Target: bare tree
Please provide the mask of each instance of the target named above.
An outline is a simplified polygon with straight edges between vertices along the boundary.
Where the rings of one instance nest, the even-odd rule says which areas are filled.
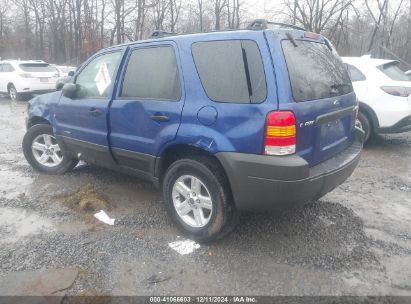
[[[221,28],[221,20],[223,16],[223,11],[227,4],[227,1],[229,0],[212,0],[213,2],[214,13],[215,23],[215,30],[220,30]]]
[[[164,24],[166,17],[166,15],[169,9],[169,1],[167,0],[155,0],[153,8],[153,16],[155,29],[162,30],[164,30]]]
[[[203,24],[203,16],[204,12],[203,11],[204,9],[203,4],[203,0],[197,0],[198,7],[199,13],[198,11],[199,18],[199,22],[200,32],[203,32],[204,29]]]
[[[305,28],[311,31],[319,33],[323,32],[324,30],[333,26],[337,23],[343,11],[352,4],[354,0],[301,0],[297,1],[293,0],[285,0],[284,2],[288,15],[297,23],[301,24]]]
[[[226,27],[233,29],[239,28],[241,20],[250,17],[241,0],[0,0],[0,56],[4,58],[37,58],[59,63],[66,62],[74,65],[83,61],[93,53],[104,46],[142,39],[155,29],[186,32],[216,30]],[[345,55],[361,55],[380,45],[387,51],[378,54],[373,52],[375,56],[399,57],[411,63],[411,0],[282,0],[284,5],[275,7],[276,12],[272,16],[276,20],[302,25],[309,30],[322,33],[332,40],[338,51]]]
[[[240,25],[240,1],[238,0],[231,0],[227,0],[227,11],[228,27],[231,29],[238,29]]]
[[[169,0],[170,19],[170,30],[171,32],[175,32],[175,28],[178,21],[179,16],[181,8],[182,3],[181,0]]]
[[[388,3],[388,0],[377,0],[378,5],[379,15],[377,19],[373,12],[368,2],[368,0],[364,0],[369,13],[373,20],[374,20],[375,24],[374,28],[369,45],[368,50],[369,51],[373,48],[375,39],[375,37],[379,29],[385,10],[386,7]]]
[[[7,0],[1,0],[0,3],[0,58],[2,57],[5,41],[5,34],[7,18],[8,2]]]

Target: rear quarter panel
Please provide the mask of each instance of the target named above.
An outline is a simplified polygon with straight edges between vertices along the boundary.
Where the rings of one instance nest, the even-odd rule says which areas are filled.
[[[234,151],[242,153],[262,154],[266,115],[269,111],[276,110],[278,106],[276,81],[273,69],[271,57],[264,36],[262,32],[252,32],[245,31],[236,33],[220,33],[196,36],[192,39],[175,39],[179,47],[186,93],[186,101],[183,109],[182,120],[176,141],[172,143],[190,144],[206,150],[212,153],[228,151]],[[194,42],[216,40],[232,40],[239,39],[253,40],[258,44],[264,65],[267,87],[267,97],[265,101],[259,104],[222,103],[210,100],[203,89],[192,55],[191,47]],[[202,124],[198,118],[198,111],[206,106],[214,109],[216,114],[216,121],[210,125]]]

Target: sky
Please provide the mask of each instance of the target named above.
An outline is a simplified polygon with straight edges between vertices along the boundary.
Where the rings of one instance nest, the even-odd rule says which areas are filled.
[[[247,0],[243,1],[244,6],[248,8],[249,14],[250,15],[254,18],[261,18],[268,17],[272,11],[279,7],[280,6],[282,6],[283,0]]]
[[[273,13],[274,11],[281,12],[281,8],[283,7],[284,0],[242,0],[242,5],[247,8],[249,15],[253,18],[263,18],[272,19]],[[355,1],[354,4],[359,11],[361,12],[367,11],[363,1]],[[402,0],[389,0],[389,6],[392,10],[397,8],[401,1]],[[376,0],[370,0],[368,2],[375,13],[378,11],[377,3]],[[403,6],[405,9],[407,1],[403,0]],[[273,21],[277,21],[281,22],[281,20],[270,20]]]

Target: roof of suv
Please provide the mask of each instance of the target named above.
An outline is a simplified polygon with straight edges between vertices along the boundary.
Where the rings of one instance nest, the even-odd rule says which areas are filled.
[[[133,41],[121,44],[108,47],[106,49],[121,47],[137,44],[150,42],[161,41],[167,41],[172,40],[176,41],[183,40],[196,40],[196,38],[207,37],[211,40],[215,40],[223,36],[240,34],[241,33],[254,33],[257,37],[257,35],[261,35],[262,31],[258,31],[242,29],[243,30],[233,30],[217,31],[197,33],[177,34],[169,35],[161,37],[157,37],[149,38],[143,40]]]
[[[188,40],[192,41],[210,39],[208,40],[213,40],[226,39],[244,36],[244,35],[251,36],[258,36],[263,35],[264,31],[268,31],[285,34],[291,32],[303,33],[307,31],[301,28],[287,27],[278,27],[276,28],[272,28],[259,30],[245,29],[230,30],[216,31],[196,33],[170,34],[170,33],[164,36],[155,37],[151,37],[143,40],[133,41],[117,45],[111,46],[104,49],[108,49],[128,46],[142,43],[168,41],[181,41]],[[324,38],[321,34],[317,34],[321,37]]]

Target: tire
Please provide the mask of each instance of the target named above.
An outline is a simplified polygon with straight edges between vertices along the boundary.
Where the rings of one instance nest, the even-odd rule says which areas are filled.
[[[373,130],[371,122],[365,114],[359,111],[358,118],[361,124],[361,128],[362,128],[365,134],[364,135],[364,143],[366,143],[370,138],[373,133]]]
[[[192,159],[188,158],[181,159],[176,161],[170,165],[165,174],[163,181],[163,194],[168,214],[180,230],[191,239],[200,242],[209,242],[220,238],[232,231],[237,223],[239,214],[234,205],[230,188],[226,177],[219,165],[212,159],[208,157],[197,157]],[[193,216],[199,214],[199,208],[205,220],[201,226],[197,221],[197,217]],[[199,192],[190,198],[185,194],[189,188],[192,196],[195,189]],[[181,183],[185,183],[187,188],[184,188],[183,195],[179,192]],[[201,183],[200,188],[196,188],[193,182],[196,178]],[[191,207],[191,210],[185,215],[180,215],[176,206],[183,208],[181,214],[186,213]],[[206,203],[208,198],[211,202],[211,209],[210,203]],[[200,207],[208,205],[207,208]],[[184,200],[186,204],[181,203]]]
[[[31,127],[26,133],[23,139],[23,144],[22,144],[24,155],[29,164],[37,171],[48,174],[62,174],[74,168],[77,164],[79,160],[71,158],[60,149],[54,136],[52,126],[45,124],[39,124]]]
[[[11,100],[14,101],[19,101],[23,99],[23,95],[17,92],[17,91],[14,85],[12,84],[11,84],[8,89],[8,93]]]

